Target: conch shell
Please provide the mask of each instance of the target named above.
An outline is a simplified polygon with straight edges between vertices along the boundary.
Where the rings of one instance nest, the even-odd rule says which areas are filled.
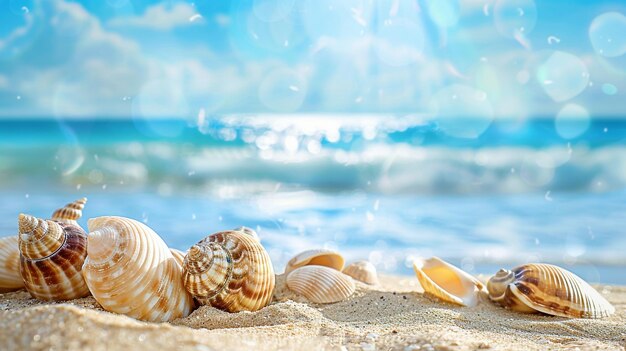
[[[75,225],[40,219],[20,213],[19,220],[19,236],[18,243],[20,254],[20,274],[26,288],[33,297],[42,300],[67,300],[88,296],[89,291],[81,274],[81,268],[87,254],[87,238],[85,232],[79,227]]]
[[[372,263],[368,261],[363,260],[361,261],[354,262],[347,266],[343,269],[343,273],[350,276],[354,279],[371,285],[375,285],[379,284],[379,282],[376,268]]]
[[[308,265],[297,268],[287,275],[286,281],[288,288],[294,292],[305,297],[310,301],[316,303],[332,303],[344,300],[351,296],[355,290],[355,285],[353,279],[337,270],[324,266],[312,265]]]
[[[68,204],[61,208],[56,210],[52,215],[51,219],[56,221],[74,225],[78,226],[77,220],[82,217],[82,211],[88,199],[84,197],[73,202]]]
[[[309,265],[314,265],[325,266],[340,271],[344,268],[344,259],[342,255],[334,251],[326,249],[313,249],[302,252],[295,256],[287,263],[284,274],[288,274],[297,268]]]
[[[193,309],[194,303],[192,298],[183,287],[180,266],[162,239],[151,229],[142,223],[131,219],[120,217],[97,217],[89,220],[88,256],[83,267],[83,274],[93,296],[105,310],[126,315],[141,320],[155,322],[164,322],[187,316]]]
[[[19,272],[19,259],[18,236],[10,236],[6,237],[0,238],[0,293],[13,291],[24,287],[24,283]]]
[[[609,316],[615,312],[615,308],[602,296],[587,283],[574,274],[560,267],[547,264],[527,264],[516,267],[512,271],[501,269],[488,281],[487,287],[490,299],[504,307],[515,311],[528,313],[539,312],[564,317],[587,318],[601,318]]]
[[[462,306],[474,306],[478,304],[480,293],[484,291],[485,287],[480,281],[462,270],[444,261],[437,257],[433,257],[429,259],[417,258],[413,263],[414,270],[421,285],[425,292],[438,298],[443,301]]]
[[[248,311],[256,311],[268,305],[271,299],[275,283],[275,277],[270,257],[258,240],[248,232],[237,230],[232,230],[212,234],[191,247],[185,257],[183,268],[183,279],[185,287],[196,299],[199,303],[212,306],[229,312]]]

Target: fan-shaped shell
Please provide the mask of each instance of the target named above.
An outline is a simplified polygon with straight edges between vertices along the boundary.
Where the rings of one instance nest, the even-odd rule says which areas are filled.
[[[77,220],[82,217],[82,211],[87,201],[87,198],[81,198],[71,203],[67,204],[63,207],[55,211],[50,219],[57,221],[78,226]]]
[[[89,220],[88,256],[83,268],[83,274],[93,296],[105,310],[126,315],[141,320],[156,322],[163,322],[186,316],[191,312],[194,306],[193,299],[182,286],[181,268],[163,240],[151,229],[142,223],[131,219],[120,217],[97,217]]]
[[[462,270],[444,261],[437,257],[433,257],[428,259],[418,258],[413,263],[414,270],[421,285],[425,292],[444,301],[458,305],[465,306],[474,306],[478,304],[480,292],[484,290],[484,285],[475,278]]]
[[[275,276],[269,255],[260,243],[254,236],[239,230],[233,230],[212,234],[191,247],[186,256],[183,266],[183,277],[185,288],[202,304],[206,304],[229,312],[248,311],[256,311],[266,306],[270,302],[275,284]]]
[[[312,249],[300,253],[288,261],[284,273],[288,274],[297,268],[308,265],[316,265],[329,267],[339,271],[343,270],[344,264],[344,259],[342,255],[334,251],[325,249]]]
[[[20,274],[26,288],[33,297],[42,300],[66,300],[78,298],[89,295],[89,291],[81,273],[81,269],[87,254],[87,238],[85,232],[79,227],[75,225],[40,219],[28,215],[20,214],[18,224],[19,228],[18,243],[20,254]]]
[[[344,300],[351,296],[355,290],[355,285],[353,279],[337,270],[325,266],[310,265],[296,268],[287,276],[286,281],[288,288],[294,292],[305,297],[310,301],[316,303],[332,303]]]
[[[360,261],[354,262],[350,264],[344,268],[343,273],[351,277],[356,280],[372,285],[377,285],[379,282],[376,268],[371,262],[363,260],[364,261]]]
[[[578,276],[560,267],[547,264],[527,264],[516,267],[511,271],[501,270],[487,282],[490,299],[503,306],[519,312],[542,312],[548,314],[565,317],[588,318],[601,318],[609,316],[615,312],[615,308],[592,287]]]
[[[19,272],[19,259],[18,236],[12,236],[0,238],[0,293],[16,290],[24,287],[24,283]]]

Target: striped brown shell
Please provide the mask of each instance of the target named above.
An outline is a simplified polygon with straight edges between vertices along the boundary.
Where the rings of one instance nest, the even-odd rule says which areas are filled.
[[[212,234],[191,247],[185,258],[183,268],[183,278],[185,287],[200,303],[212,306],[229,312],[248,311],[256,311],[266,306],[270,302],[275,284],[275,277],[270,257],[259,241],[254,236],[247,232],[236,230],[231,230]]]
[[[89,220],[88,255],[83,268],[83,274],[93,296],[105,310],[126,315],[140,320],[156,322],[164,322],[187,316],[194,307],[193,299],[184,289],[181,276],[182,269],[163,240],[151,229],[141,222],[124,217],[97,217]]]
[[[68,204],[61,208],[56,210],[50,219],[60,222],[76,225],[78,226],[77,220],[82,217],[82,211],[87,201],[87,198],[82,198]]]
[[[0,293],[5,292],[13,291],[24,287],[24,283],[19,272],[19,259],[18,236],[11,236],[0,238]]]
[[[305,297],[310,301],[316,303],[335,303],[349,298],[355,291],[356,287],[353,279],[349,276],[335,269],[326,266],[314,265],[307,265],[295,269],[287,275],[286,282],[289,289],[294,292]]]
[[[608,301],[586,282],[574,274],[560,267],[547,264],[527,264],[516,267],[511,271],[502,269],[488,281],[488,288],[490,299],[503,306],[519,312],[542,312],[547,314],[565,317],[586,318],[601,318],[606,317],[614,313],[615,309]]]
[[[19,228],[18,243],[20,254],[20,274],[26,288],[33,297],[42,300],[67,300],[88,296],[89,291],[81,274],[81,269],[87,254],[87,238],[85,232],[79,227],[75,225],[40,219],[28,215],[20,214],[18,224]]]

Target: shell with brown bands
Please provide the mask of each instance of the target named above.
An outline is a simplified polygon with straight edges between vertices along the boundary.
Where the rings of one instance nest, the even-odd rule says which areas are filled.
[[[0,293],[13,291],[24,287],[24,283],[19,272],[19,259],[18,236],[12,236],[0,238]]]
[[[39,219],[28,215],[20,214],[18,224],[19,228],[18,243],[20,254],[20,274],[26,288],[33,297],[42,300],[68,300],[87,296],[90,292],[81,274],[81,269],[87,254],[87,238],[85,232],[79,227],[75,225],[48,220]]]
[[[195,306],[192,298],[183,287],[180,266],[163,240],[151,229],[141,222],[124,217],[97,217],[89,220],[88,256],[83,267],[83,274],[93,296],[105,310],[126,315],[140,320],[156,322],[164,322],[187,316]]]
[[[200,303],[212,306],[229,312],[248,311],[256,311],[268,305],[271,299],[275,283],[275,276],[269,255],[255,236],[241,230],[232,230],[212,234],[191,247],[185,258],[183,266],[183,278],[185,287]]]
[[[540,312],[556,316],[582,318],[601,318],[609,316],[615,312],[615,308],[592,287],[578,276],[560,267],[547,264],[526,264],[515,268],[511,271],[502,269],[495,274],[488,282],[487,287],[490,299],[506,308],[525,313]]]
[[[87,198],[82,198],[68,204],[61,208],[56,210],[50,219],[60,222],[76,225],[78,226],[77,220],[82,217],[82,211],[87,201]]]

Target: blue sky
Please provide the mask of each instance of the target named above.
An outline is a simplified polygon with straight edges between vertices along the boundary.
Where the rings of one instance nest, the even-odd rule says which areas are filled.
[[[248,0],[244,1],[26,0],[1,0],[0,5],[0,117],[32,116],[61,118],[120,117],[194,117],[200,114],[257,113],[359,113],[432,114],[451,117],[488,115],[498,118],[552,117],[564,111],[600,116],[626,116],[626,3],[618,1],[446,0]]]

